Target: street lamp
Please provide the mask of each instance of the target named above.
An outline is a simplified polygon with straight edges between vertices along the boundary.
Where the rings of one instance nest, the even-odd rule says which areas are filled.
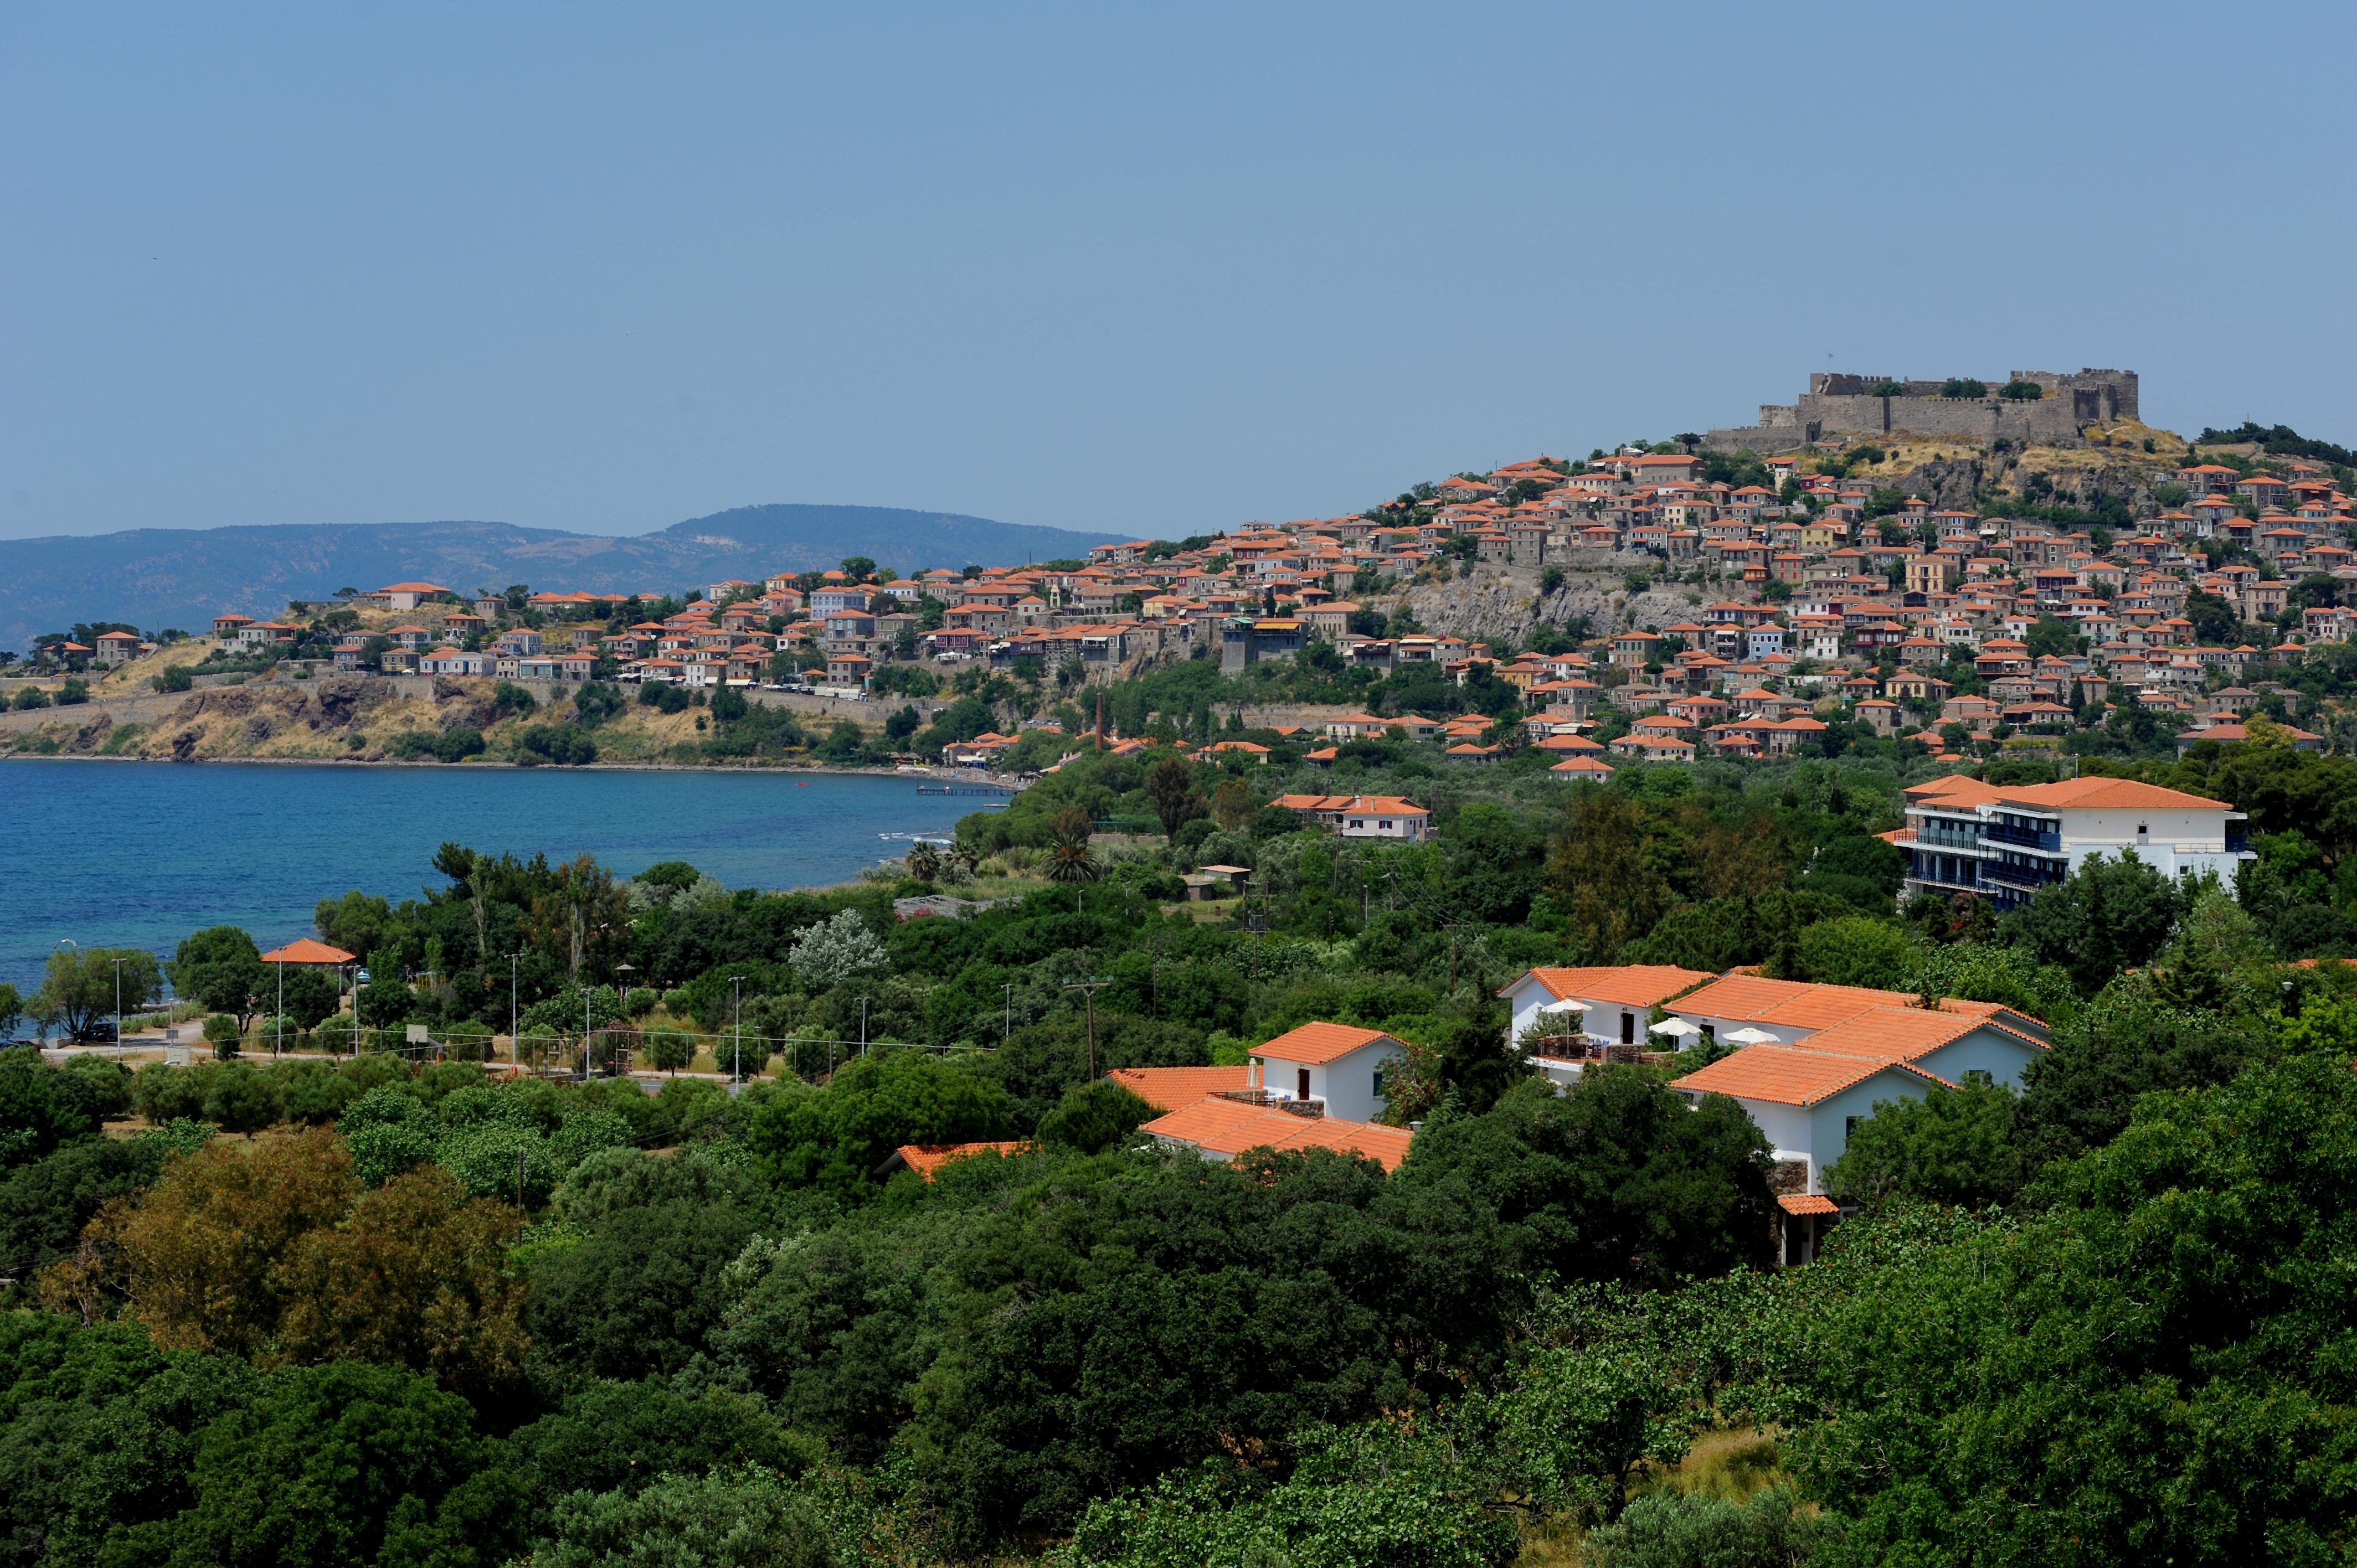
[[[79,943],[70,939],[60,939],[57,945],[57,950],[72,949],[79,952]],[[46,1038],[47,1026],[45,1022],[42,1026],[41,1038]]]
[[[741,989],[743,975],[731,976],[733,1001],[732,1029],[733,1057],[732,1063],[732,1080],[742,1084],[741,1059]]]
[[[118,954],[112,957],[114,973],[115,995],[114,1022],[113,1032],[118,1060],[122,1055],[123,1046],[123,1026],[121,966],[124,961],[122,955]]]

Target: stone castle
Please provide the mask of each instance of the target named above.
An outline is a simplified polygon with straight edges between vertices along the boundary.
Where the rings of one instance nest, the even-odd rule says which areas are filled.
[[[1760,405],[1758,424],[1708,431],[1704,445],[1721,451],[1749,450],[1762,454],[1792,450],[1823,440],[1907,434],[1989,442],[1999,439],[2051,446],[2078,446],[2086,424],[2138,419],[2138,378],[2134,371],[2084,368],[2075,374],[2016,371],[2007,378],[1985,381],[1990,395],[1969,399],[1943,397],[1941,381],[1900,381],[1885,376],[1814,372],[1805,393],[1790,405]],[[1997,389],[2013,381],[2035,383],[2044,393],[2036,400],[1996,396]],[[1902,390],[1896,395],[1875,395],[1875,389],[1893,385]]]

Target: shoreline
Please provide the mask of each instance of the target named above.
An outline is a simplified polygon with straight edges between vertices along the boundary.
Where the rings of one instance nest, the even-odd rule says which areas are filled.
[[[795,774],[820,777],[866,777],[975,785],[1018,794],[1027,785],[997,776],[980,776],[939,768],[782,763],[750,765],[740,763],[688,764],[628,761],[527,767],[508,761],[447,763],[388,758],[218,757],[188,759],[100,754],[41,755],[0,752],[0,763],[82,763],[146,765],[176,768],[240,766],[411,769],[456,773],[470,771],[572,774],[608,771],[650,771],[692,773]]]

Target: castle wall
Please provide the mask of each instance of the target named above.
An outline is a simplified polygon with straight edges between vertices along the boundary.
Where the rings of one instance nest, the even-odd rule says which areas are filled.
[[[1792,405],[1760,405],[1758,424],[1709,431],[1704,445],[1717,450],[1784,451],[1828,437],[1891,435],[1899,433],[1985,443],[1999,439],[2062,446],[2079,443],[2082,425],[2138,417],[2138,383],[2135,372],[2090,369],[2068,375],[2047,371],[2013,371],[2007,379],[2037,382],[2048,394],[2036,402],[1999,398],[1950,399],[1938,396],[1943,381],[1897,381],[1909,395],[1884,398],[1868,395],[1869,390],[1894,378],[1829,372],[1811,373],[1808,391]]]

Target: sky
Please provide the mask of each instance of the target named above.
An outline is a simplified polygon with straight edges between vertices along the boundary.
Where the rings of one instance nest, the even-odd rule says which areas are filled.
[[[2316,5],[87,5],[15,0],[0,27],[0,537],[232,524],[475,519],[624,534],[749,502],[868,502],[1157,537],[1355,510],[1442,473],[1738,423],[1801,391],[1813,369],[1927,378],[2098,365],[2140,371],[2147,421],[2183,431],[2253,418],[2353,443],[2352,123],[2331,81],[2357,33],[2357,11]]]

